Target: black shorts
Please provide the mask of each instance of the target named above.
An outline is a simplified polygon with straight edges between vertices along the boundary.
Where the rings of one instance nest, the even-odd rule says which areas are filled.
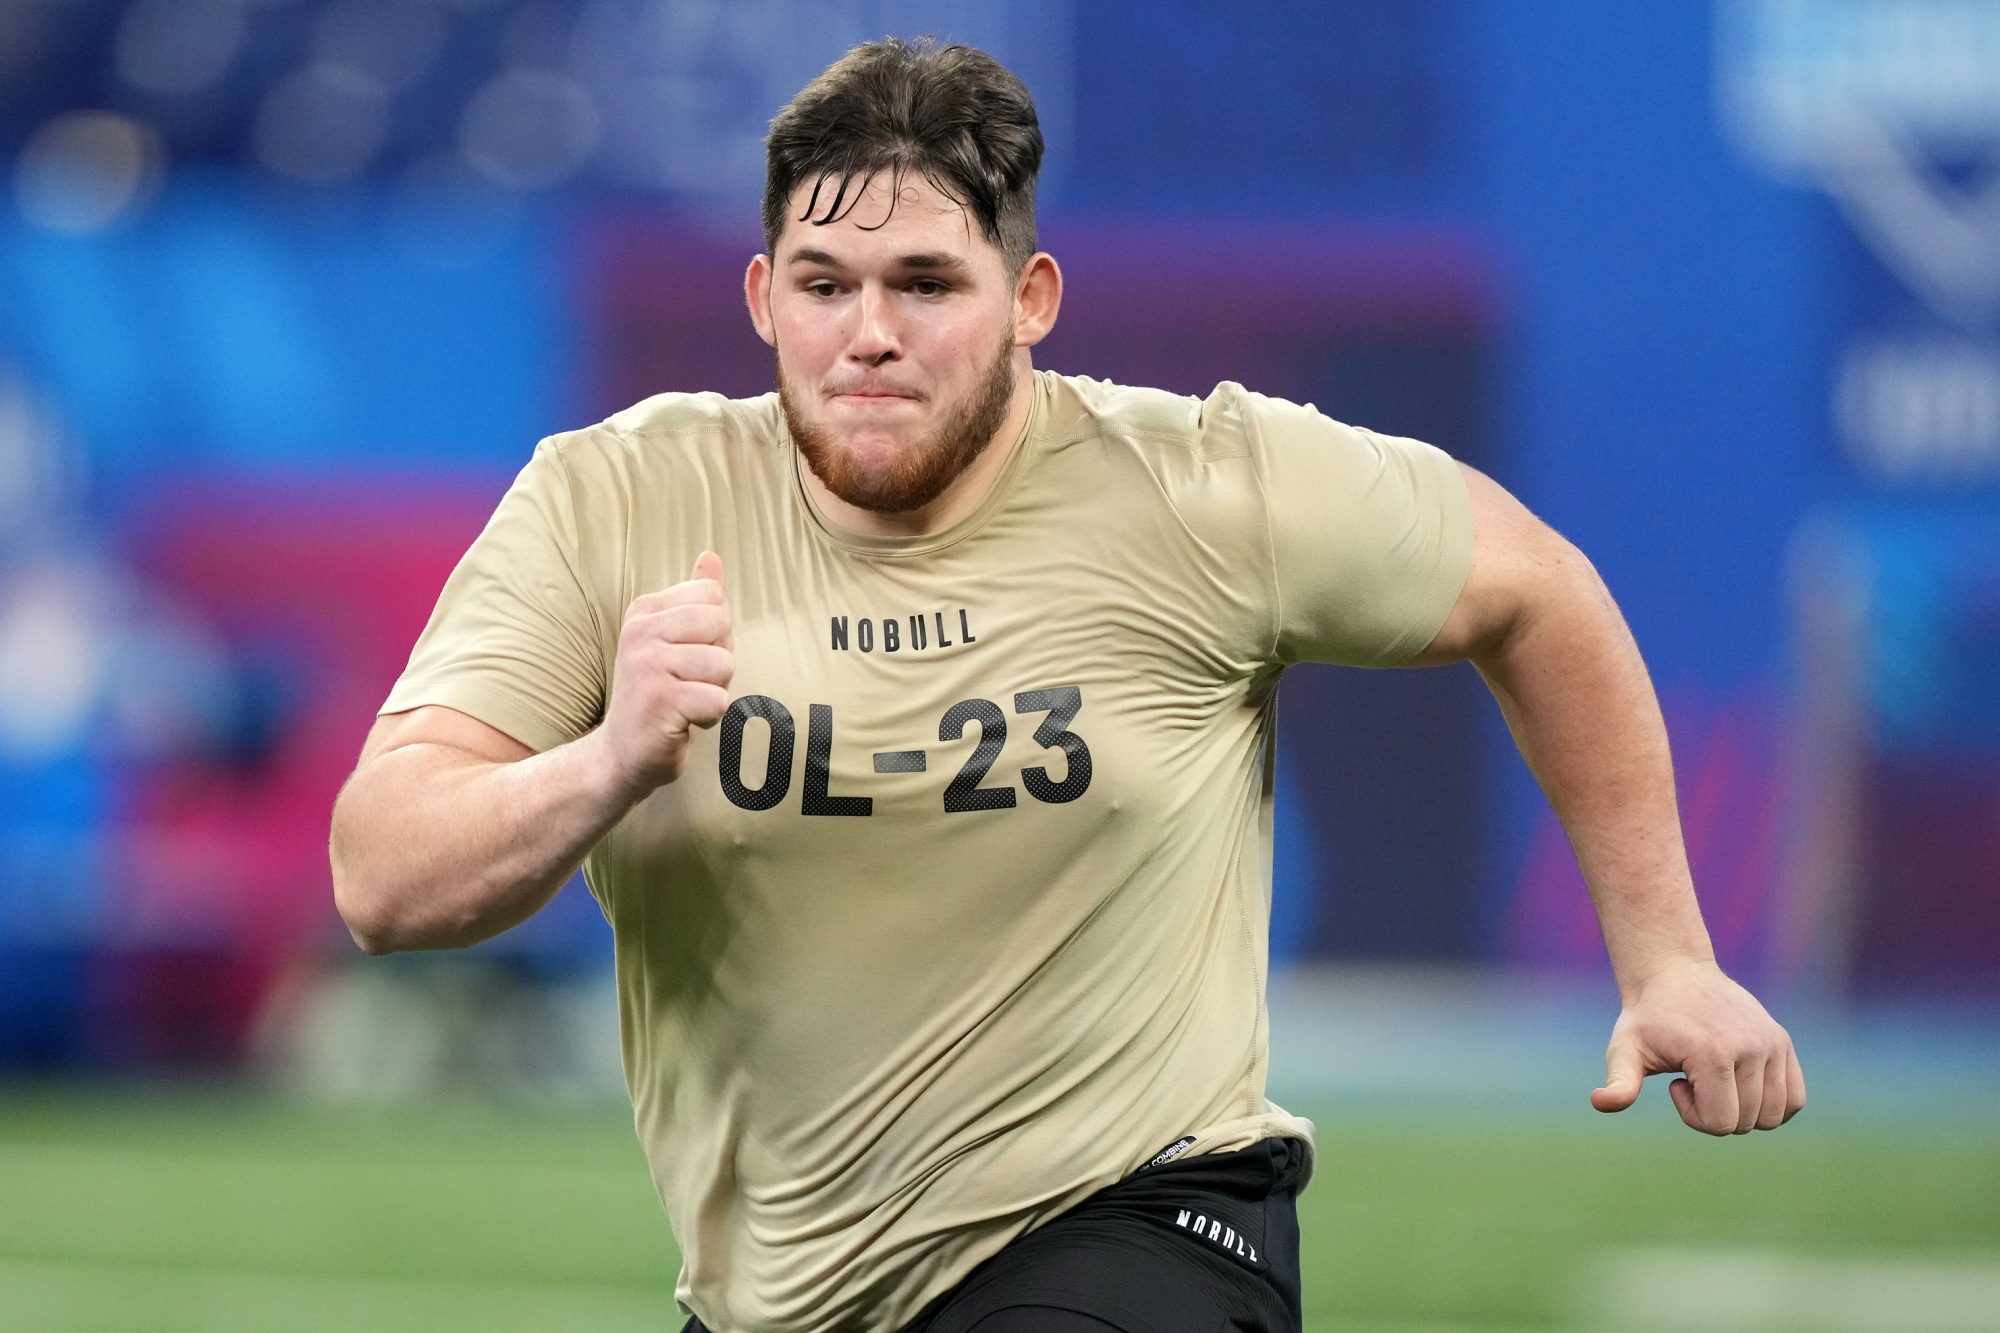
[[[1272,1137],[1243,1150],[1185,1158],[1141,1169],[1010,1243],[929,1305],[903,1333],[1105,1333],[1299,1333],[1301,1317],[1296,1195],[1306,1163],[1303,1144]],[[707,1333],[699,1320],[690,1320],[682,1333]]]

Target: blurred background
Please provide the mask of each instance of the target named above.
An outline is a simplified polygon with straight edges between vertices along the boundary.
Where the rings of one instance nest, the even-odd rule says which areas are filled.
[[[333,913],[324,847],[331,801],[450,568],[537,441],[664,389],[764,392],[770,364],[740,308],[740,267],[757,248],[764,125],[797,88],[856,40],[928,32],[988,48],[1030,84],[1044,120],[1043,241],[1066,265],[1068,305],[1038,365],[1198,394],[1229,378],[1383,431],[1425,438],[1498,477],[1598,563],[1648,655],[1674,737],[1688,843],[1718,955],[1795,1033],[1813,1103],[1784,1133],[1713,1141],[1680,1127],[1660,1080],[1622,1117],[1588,1109],[1617,1003],[1589,902],[1566,846],[1474,673],[1293,671],[1283,689],[1274,945],[1274,1096],[1320,1123],[1321,1170],[1304,1199],[1308,1329],[2000,1329],[2000,5],[1983,0],[1345,1],[1296,6],[1061,0],[0,0],[0,1328],[673,1328],[673,1241],[646,1179],[619,1080],[608,930],[579,883],[527,927],[466,954],[362,959]]]

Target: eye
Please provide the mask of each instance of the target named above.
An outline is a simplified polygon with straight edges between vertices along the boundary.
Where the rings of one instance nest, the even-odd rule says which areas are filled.
[[[823,279],[817,279],[805,284],[802,290],[809,294],[822,299],[827,299],[837,294],[839,289],[831,280]]]
[[[910,290],[919,296],[928,297],[940,296],[949,292],[950,288],[948,284],[935,278],[920,278],[910,284]]]

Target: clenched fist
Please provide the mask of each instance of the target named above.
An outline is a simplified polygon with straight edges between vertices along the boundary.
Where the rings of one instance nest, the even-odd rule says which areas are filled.
[[[713,726],[721,719],[728,704],[727,688],[732,677],[731,623],[720,556],[706,551],[697,559],[690,580],[636,598],[626,612],[619,637],[611,696],[598,734],[619,786],[640,796],[678,778],[684,768],[692,728]]]

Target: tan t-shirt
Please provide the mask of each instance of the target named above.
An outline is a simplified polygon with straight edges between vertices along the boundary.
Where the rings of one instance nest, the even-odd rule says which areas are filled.
[[[1003,1245],[1192,1135],[1195,1154],[1313,1130],[1265,1098],[1272,735],[1279,672],[1297,660],[1389,666],[1425,647],[1452,607],[1470,560],[1469,502],[1454,462],[1427,444],[1372,434],[1225,382],[1204,400],[1039,372],[1026,433],[978,509],[945,531],[919,539],[864,538],[836,528],[809,501],[775,396],[659,395],[588,429],[544,440],[452,577],[384,714],[436,703],[467,712],[540,751],[575,739],[600,721],[624,608],[637,596],[685,580],[704,547],[725,558],[736,664],[730,715],[695,738],[684,775],[633,810],[588,857],[585,874],[615,932],[625,1068],[640,1137],[685,1259],[677,1297],[715,1331],[893,1330]]]

